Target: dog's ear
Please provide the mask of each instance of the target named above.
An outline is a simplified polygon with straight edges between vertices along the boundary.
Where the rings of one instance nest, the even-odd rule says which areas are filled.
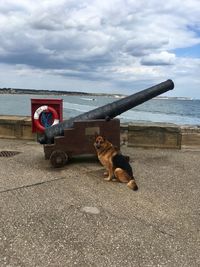
[[[96,140],[96,139],[99,135],[98,131],[97,133],[96,131],[94,135],[94,140]]]
[[[104,142],[105,140],[106,142],[106,138],[105,135],[101,135],[101,136]]]

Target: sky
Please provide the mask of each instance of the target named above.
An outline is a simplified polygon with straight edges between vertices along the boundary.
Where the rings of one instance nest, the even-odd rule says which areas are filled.
[[[174,90],[167,92],[166,96],[187,97],[200,99],[200,0],[170,0],[166,1],[154,0],[71,0],[0,0],[0,88],[18,88],[75,91],[98,93],[131,94],[143,89],[150,87],[168,79],[173,79],[175,86]]]

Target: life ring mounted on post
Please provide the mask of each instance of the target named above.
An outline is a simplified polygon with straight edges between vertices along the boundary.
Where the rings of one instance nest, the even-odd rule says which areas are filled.
[[[36,110],[34,114],[34,121],[36,128],[42,132],[45,132],[43,131],[47,128],[41,123],[40,119],[41,115],[43,112],[47,113],[52,114],[52,122],[53,120],[52,124],[51,124],[46,127],[52,126],[59,123],[59,117],[57,111],[52,107],[46,105],[42,105],[44,106],[41,106],[37,109]]]

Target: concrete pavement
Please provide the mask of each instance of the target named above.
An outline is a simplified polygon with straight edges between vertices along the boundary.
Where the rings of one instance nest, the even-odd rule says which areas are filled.
[[[7,150],[18,151],[22,153],[10,158],[0,157],[0,266],[20,266],[24,267],[41,266],[59,266],[138,266],[200,266],[200,236],[199,232],[200,220],[200,151],[178,150],[137,149],[124,147],[121,150],[131,157],[131,162],[139,188],[139,192],[133,192],[123,184],[107,182],[103,181],[103,168],[97,162],[89,160],[81,161],[77,160],[61,169],[53,169],[48,162],[44,160],[43,147],[35,142],[0,139],[0,151]]]

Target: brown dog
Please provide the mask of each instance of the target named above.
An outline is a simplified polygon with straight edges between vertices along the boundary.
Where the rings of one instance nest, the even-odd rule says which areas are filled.
[[[94,145],[95,148],[98,156],[98,158],[101,163],[106,169],[108,173],[108,177],[104,179],[107,181],[112,181],[113,178],[117,179],[119,182],[126,183],[128,187],[134,190],[137,190],[138,188],[133,176],[133,172],[131,167],[127,160],[128,159],[119,152],[110,142],[101,136],[97,136]]]

